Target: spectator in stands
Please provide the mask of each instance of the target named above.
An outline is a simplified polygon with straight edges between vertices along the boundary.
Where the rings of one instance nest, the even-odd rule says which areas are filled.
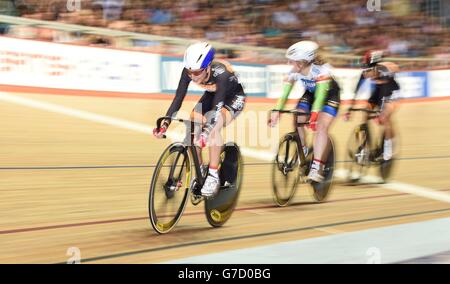
[[[329,52],[338,53],[360,54],[365,49],[387,49],[395,56],[428,56],[448,54],[448,28],[442,25],[447,21],[431,17],[427,10],[426,0],[401,1],[401,11],[397,11],[395,5],[385,5],[380,12],[368,12],[365,1],[353,0],[288,0],[284,1],[266,0],[194,0],[177,1],[157,0],[148,1],[142,0],[81,0],[81,11],[68,11],[66,5],[68,0],[0,0],[0,10],[26,17],[83,25],[101,27],[166,36],[214,40],[232,43],[284,48],[302,39],[314,40],[327,47]],[[27,30],[26,35],[35,34],[49,40],[49,33],[31,33]],[[10,32],[6,26],[0,26],[0,33]]]

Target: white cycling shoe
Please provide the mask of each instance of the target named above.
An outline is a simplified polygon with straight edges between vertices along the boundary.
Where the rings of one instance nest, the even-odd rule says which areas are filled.
[[[311,168],[307,178],[307,181],[311,182],[312,181],[319,183],[323,182],[324,181],[324,177],[320,172],[320,170],[315,168]]]
[[[211,175],[208,175],[204,184],[201,190],[201,195],[205,197],[211,197],[215,196],[218,192],[220,187],[220,182],[219,178]]]

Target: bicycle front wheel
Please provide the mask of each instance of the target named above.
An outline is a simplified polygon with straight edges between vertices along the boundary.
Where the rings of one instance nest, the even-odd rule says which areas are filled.
[[[152,226],[156,232],[161,234],[168,233],[179,221],[185,208],[188,198],[190,185],[191,171],[191,165],[187,149],[182,143],[173,143],[162,154],[154,171],[151,183],[149,195],[149,215]]]
[[[348,156],[351,161],[349,162],[347,167],[348,171],[348,180],[352,182],[358,182],[365,173],[370,165],[370,152],[368,132],[368,124],[362,124],[353,131],[347,144],[348,146]]]
[[[272,185],[274,200],[278,206],[287,206],[293,197],[300,177],[300,158],[298,150],[300,148],[298,140],[298,135],[295,133],[289,133],[281,140],[277,154],[275,157],[272,168]]]

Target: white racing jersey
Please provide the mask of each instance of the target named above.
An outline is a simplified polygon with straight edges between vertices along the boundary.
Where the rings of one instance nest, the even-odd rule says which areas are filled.
[[[312,64],[310,72],[306,77],[300,73],[295,72],[291,71],[288,75],[288,81],[296,81],[301,82],[304,86],[306,90],[314,94],[316,88],[316,84],[321,81],[326,80],[330,78],[332,74],[332,69],[333,67],[327,63],[322,65],[318,65]]]

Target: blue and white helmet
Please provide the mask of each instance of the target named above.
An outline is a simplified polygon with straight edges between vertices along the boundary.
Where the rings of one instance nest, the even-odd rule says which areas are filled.
[[[189,70],[197,70],[202,69],[208,67],[211,62],[213,61],[215,53],[214,49],[209,43],[205,42],[200,42],[190,45],[186,50],[184,56],[184,67]]]

